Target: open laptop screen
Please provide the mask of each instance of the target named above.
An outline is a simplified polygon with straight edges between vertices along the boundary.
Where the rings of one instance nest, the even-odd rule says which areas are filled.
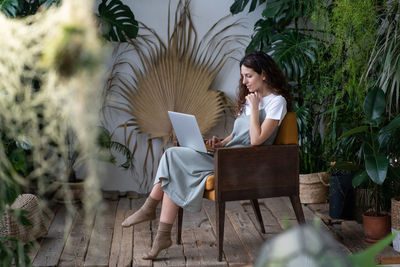
[[[188,147],[200,152],[208,153],[207,149],[204,142],[196,119],[194,115],[176,112],[168,111],[169,116],[176,135],[180,146]]]

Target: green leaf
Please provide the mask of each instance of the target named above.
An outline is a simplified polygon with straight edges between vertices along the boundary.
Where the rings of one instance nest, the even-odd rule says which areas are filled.
[[[107,0],[102,0],[101,4],[98,6],[99,16],[102,32],[103,37],[108,40],[119,42],[126,42],[127,38],[132,39],[136,37],[138,32],[138,23],[135,19],[134,15],[128,6],[124,5],[120,0],[111,0],[107,5]]]
[[[52,4],[58,5],[60,4],[62,0],[42,0],[42,1],[44,4],[46,8],[48,8],[52,5],[54,5]]]
[[[297,80],[303,77],[306,72],[307,65],[314,63],[317,57],[317,41],[309,37],[292,29],[288,29],[283,32],[274,35],[272,39],[272,43],[269,47],[265,47],[263,51],[271,55],[286,75],[289,80]]]
[[[249,0],[235,0],[233,4],[232,4],[230,8],[230,12],[233,14],[236,14],[242,12],[246,6],[248,4]]]
[[[275,20],[282,22],[287,26],[295,19],[301,17],[305,16],[314,10],[314,5],[313,1],[304,1],[282,0],[269,0],[262,14],[266,18],[272,18]]]
[[[20,187],[19,189],[18,185],[5,185],[6,188],[2,188],[0,191],[0,192],[3,191],[2,194],[3,192],[2,196],[5,196],[5,203],[11,205],[15,200],[18,196],[20,192]]]
[[[343,133],[340,137],[341,138],[347,137],[358,133],[367,132],[368,128],[368,126],[359,126],[361,127],[357,127],[347,131]]]
[[[379,153],[370,149],[365,149],[364,153],[365,167],[368,174],[374,183],[381,185],[385,180],[387,175],[387,172],[389,164],[386,155],[382,154]]]
[[[367,249],[358,253],[349,255],[349,258],[352,264],[352,266],[357,267],[369,267],[376,266],[375,263],[375,256],[392,242],[397,235],[397,233],[393,234],[391,234],[386,237],[373,245]]]
[[[266,2],[268,3],[266,7],[262,13],[262,16],[266,18],[276,18],[281,16],[284,12],[286,5],[288,1],[286,0],[281,0],[273,1],[274,0]]]
[[[272,41],[272,38],[275,33],[275,28],[274,21],[270,19],[266,20],[261,19],[256,22],[256,23],[254,27],[254,31],[255,33],[252,37],[252,39],[250,43],[246,49],[246,52],[257,51],[261,50],[264,47],[266,47],[270,45]]]
[[[379,88],[378,87],[374,87],[367,95],[365,99],[363,104],[364,112],[368,120],[373,120],[378,118],[384,113],[386,105],[386,101],[384,92]]]
[[[230,7],[230,11],[233,15],[236,14],[237,14],[243,11],[247,5],[249,1],[250,0],[235,0],[233,4]],[[249,13],[254,11],[257,5],[257,0],[252,0],[250,5],[249,12]],[[266,0],[259,0],[258,3],[258,5],[264,4]]]
[[[399,128],[400,128],[400,116],[398,116],[394,119],[388,124],[380,130],[380,134],[391,132]]]
[[[16,17],[17,13],[19,9],[19,1],[17,0],[2,0],[4,1],[0,1],[0,10],[8,17]]]
[[[257,0],[252,0],[249,10],[249,13],[255,10],[257,4]]]
[[[387,132],[386,133],[380,134],[378,138],[379,148],[379,150],[384,149],[387,145],[388,147],[391,138],[391,134]]]
[[[26,155],[23,149],[19,148],[13,150],[10,155],[9,158],[13,166],[16,171],[20,171],[25,175],[27,175],[28,169],[28,164]]]
[[[354,188],[358,187],[359,186],[365,182],[367,182],[369,179],[369,177],[366,171],[364,170],[355,175],[352,181],[352,184]]]
[[[16,218],[18,222],[19,223],[24,226],[31,226],[32,224],[25,216],[29,214],[29,212],[25,210],[13,210],[11,209],[8,211],[10,215],[14,216],[14,218]]]

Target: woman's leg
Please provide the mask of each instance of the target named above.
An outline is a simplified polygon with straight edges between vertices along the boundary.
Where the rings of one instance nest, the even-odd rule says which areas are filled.
[[[169,198],[167,194],[164,193],[159,225],[156,237],[153,244],[152,248],[149,254],[146,255],[142,258],[147,259],[152,259],[156,258],[160,251],[169,247],[172,245],[171,234],[171,230],[177,214],[179,207]]]
[[[125,227],[129,227],[138,223],[146,221],[153,220],[156,218],[156,209],[158,205],[164,194],[161,188],[161,183],[156,183],[153,187],[149,197],[146,200],[146,201],[142,207],[137,211],[122,222],[122,226]]]
[[[161,186],[161,182],[158,182],[158,183],[154,185],[151,192],[150,193],[150,197],[151,197],[156,200],[161,200],[163,197],[164,192],[162,191]]]
[[[168,195],[164,193],[163,201],[162,206],[160,217],[160,222],[171,224],[173,224],[177,215],[179,208],[168,196]]]

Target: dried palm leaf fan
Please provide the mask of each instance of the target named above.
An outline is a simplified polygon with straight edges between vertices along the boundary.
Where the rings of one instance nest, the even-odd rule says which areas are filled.
[[[201,131],[204,135],[217,123],[219,118],[224,112],[228,102],[224,93],[209,89],[212,83],[227,60],[237,51],[242,51],[247,36],[226,34],[231,29],[242,24],[238,21],[224,26],[218,32],[217,29],[227,20],[228,16],[221,19],[213,25],[200,41],[192,21],[189,8],[190,1],[179,1],[175,14],[173,29],[170,32],[170,10],[168,14],[168,41],[166,45],[153,30],[142,24],[143,29],[147,34],[141,35],[129,42],[138,57],[139,64],[135,66],[118,55],[114,66],[126,64],[130,67],[132,73],[129,78],[124,77],[114,70],[107,86],[108,93],[117,93],[124,101],[114,102],[110,106],[127,114],[131,117],[119,126],[124,129],[127,144],[130,145],[132,136],[136,133],[149,135],[149,144],[146,159],[150,153],[154,160],[152,149],[152,138],[163,138],[163,147],[164,149],[173,138],[173,131],[168,115],[168,110],[192,114],[196,116]],[[134,151],[137,147],[137,142],[135,142]],[[235,48],[231,47],[234,42]]]

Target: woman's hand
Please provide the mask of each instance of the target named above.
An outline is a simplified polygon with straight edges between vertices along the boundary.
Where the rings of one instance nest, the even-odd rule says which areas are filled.
[[[223,140],[218,138],[217,136],[213,136],[212,138],[207,140],[206,143],[209,146],[213,148],[223,147],[221,146],[223,146],[222,142]]]
[[[259,93],[258,92],[254,92],[249,94],[245,97],[249,104],[252,111],[254,110],[258,111],[259,104],[261,97]]]

